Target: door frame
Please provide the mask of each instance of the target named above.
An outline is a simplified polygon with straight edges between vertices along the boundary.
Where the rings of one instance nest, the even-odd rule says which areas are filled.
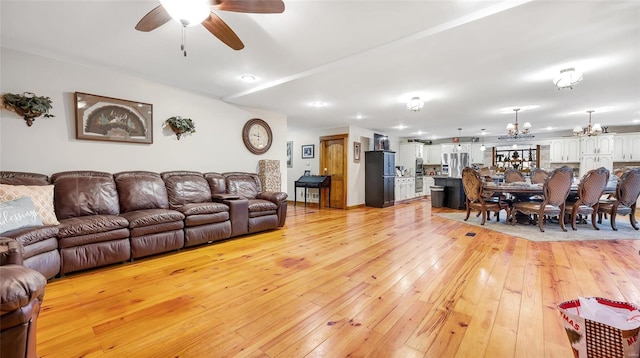
[[[348,180],[348,171],[349,167],[348,162],[348,153],[349,149],[348,145],[349,141],[349,134],[336,134],[338,135],[322,136],[319,139],[319,144],[320,149],[319,154],[319,171],[320,175],[323,175],[323,167],[324,159],[326,154],[324,144],[325,141],[336,140],[342,139],[344,151],[343,152],[343,181],[344,181],[342,197],[342,208],[345,209],[347,208]]]

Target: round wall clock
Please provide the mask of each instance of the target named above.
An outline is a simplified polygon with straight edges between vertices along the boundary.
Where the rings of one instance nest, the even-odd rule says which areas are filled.
[[[255,154],[262,154],[268,151],[272,143],[272,131],[268,124],[263,119],[254,118],[246,122],[243,128],[242,137],[245,145],[249,151]]]

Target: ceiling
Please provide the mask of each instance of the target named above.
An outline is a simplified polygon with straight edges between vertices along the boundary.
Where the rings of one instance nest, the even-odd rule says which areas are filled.
[[[230,49],[200,25],[186,30],[187,58],[180,52],[181,26],[172,21],[147,34],[133,29],[142,16],[158,5],[159,1],[0,1],[2,47],[93,66],[99,66],[201,93],[233,104],[271,110],[286,114],[291,127],[313,129],[352,125],[394,136],[433,139],[479,135],[483,128],[490,135],[504,135],[506,125],[514,119],[512,108],[532,105],[540,107],[519,112],[519,122],[531,121],[534,133],[563,132],[588,122],[587,110],[594,109],[593,122],[609,127],[636,126],[640,131],[640,1],[494,1],[450,0],[446,1],[284,0],[286,8],[283,14],[246,14],[213,10],[237,33],[246,46],[241,52]],[[584,80],[572,89],[558,90],[551,81],[565,67],[573,67],[584,72]],[[424,108],[416,113],[407,110],[405,103],[416,94],[425,100]],[[248,84],[238,78],[248,72],[259,80]],[[317,100],[327,104],[319,109],[309,104]]]

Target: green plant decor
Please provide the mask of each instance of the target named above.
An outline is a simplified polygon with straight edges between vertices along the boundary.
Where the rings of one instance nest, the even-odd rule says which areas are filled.
[[[2,96],[4,108],[12,110],[25,119],[28,126],[31,126],[36,118],[43,116],[49,118],[55,116],[49,113],[52,108],[52,102],[50,97],[38,96],[30,92],[24,92],[21,94],[6,93]]]
[[[184,118],[180,116],[174,116],[167,119],[164,123],[165,127],[168,126],[175,132],[178,140],[179,140],[183,134],[188,134],[196,132],[194,122],[189,118]]]

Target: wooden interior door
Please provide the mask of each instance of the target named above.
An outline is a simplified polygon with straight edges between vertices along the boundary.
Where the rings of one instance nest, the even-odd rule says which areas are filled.
[[[319,160],[320,166],[319,171],[320,175],[331,175],[331,207],[336,208],[346,208],[347,188],[347,151],[348,135],[345,134],[330,136],[320,137],[320,156]],[[328,191],[323,191],[322,203],[323,207],[328,206]]]

